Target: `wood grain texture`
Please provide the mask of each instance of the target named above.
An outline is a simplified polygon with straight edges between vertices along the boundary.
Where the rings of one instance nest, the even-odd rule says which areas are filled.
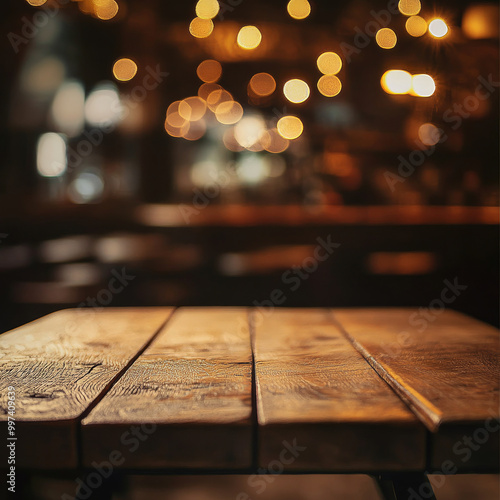
[[[287,470],[322,471],[357,471],[409,470],[423,468],[425,461],[425,429],[390,388],[380,378],[333,324],[328,311],[319,309],[276,309],[270,314],[254,313],[254,351],[257,389],[257,403],[259,430],[259,465],[267,468],[279,460]],[[294,457],[284,449],[295,442],[300,447],[306,448]]]
[[[459,469],[489,469],[498,467],[498,431],[488,431],[486,439],[481,428],[495,428],[499,417],[500,344],[498,330],[462,314],[449,310],[436,312],[426,322],[418,309],[345,309],[334,311],[335,317],[355,346],[378,372],[408,404],[433,433],[431,437],[431,466],[440,469],[445,460],[452,460]],[[471,435],[474,443],[470,446],[461,441]],[[475,443],[474,432],[480,441],[487,440],[482,443]]]
[[[15,386],[17,449],[17,466],[47,468],[72,468],[77,466],[77,439],[76,434],[79,418],[108,387],[113,380],[127,364],[152,338],[169,316],[171,308],[140,309],[114,309],[97,310],[89,309],[68,309],[51,314],[0,336],[0,420],[7,421],[7,387]]]
[[[252,359],[247,310],[238,308],[180,308],[152,344],[136,361],[122,378],[82,422],[83,461],[86,466],[94,460],[106,460],[115,449],[124,457],[123,468],[244,468],[250,466],[252,445]],[[151,430],[151,434],[136,447],[126,443],[133,426]]]

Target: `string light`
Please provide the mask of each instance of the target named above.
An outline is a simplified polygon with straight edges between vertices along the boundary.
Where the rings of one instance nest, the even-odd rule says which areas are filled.
[[[431,35],[435,37],[436,38],[442,38],[448,33],[449,29],[446,23],[443,19],[437,18],[430,21],[428,28]]]
[[[340,57],[337,53],[333,52],[325,52],[320,55],[317,60],[317,66],[321,73],[325,74],[325,75],[329,74],[334,75],[340,71],[342,67],[342,61]]]
[[[318,81],[317,87],[321,94],[327,97],[333,97],[339,94],[342,88],[342,84],[340,80],[337,76],[333,75],[323,75]]]
[[[308,84],[302,80],[298,79],[293,79],[286,82],[284,86],[283,91],[285,96],[290,102],[297,103],[301,103],[307,100],[310,94],[310,90]]]
[[[253,26],[243,26],[240,30],[237,36],[237,42],[240,47],[244,49],[251,50],[257,48],[261,42],[262,38],[261,33],[257,27]]]

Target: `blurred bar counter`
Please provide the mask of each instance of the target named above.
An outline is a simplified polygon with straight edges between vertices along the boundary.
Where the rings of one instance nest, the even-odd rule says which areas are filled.
[[[32,204],[19,200],[0,202],[0,227],[1,331],[8,330],[49,312],[66,307],[98,307],[166,305],[253,305],[269,313],[275,306],[353,306],[418,306],[434,308],[434,317],[439,317],[439,300],[446,280],[464,287],[449,306],[498,326],[499,281],[498,258],[499,212],[498,207],[436,206],[303,206],[295,205],[253,206],[216,204],[178,205],[104,203],[97,205]],[[323,262],[315,260],[317,246],[330,244],[332,251]],[[122,277],[120,292],[113,292],[108,284],[117,275]],[[274,290],[281,290],[279,304],[275,299]]]

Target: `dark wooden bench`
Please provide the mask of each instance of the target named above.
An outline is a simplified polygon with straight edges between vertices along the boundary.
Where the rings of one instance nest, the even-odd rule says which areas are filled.
[[[12,431],[16,479],[31,472],[87,472],[91,489],[111,473],[269,473],[363,473],[375,476],[385,498],[410,499],[412,490],[422,498],[434,498],[425,474],[488,473],[499,471],[499,335],[496,329],[454,311],[443,311],[432,320],[415,322],[414,309],[297,309],[195,308],[131,308],[123,309],[74,309],[59,311],[0,336],[0,419],[14,423],[3,425],[5,437]]]

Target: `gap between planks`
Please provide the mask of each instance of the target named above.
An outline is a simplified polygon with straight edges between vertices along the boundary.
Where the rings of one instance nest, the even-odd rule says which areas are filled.
[[[419,408],[408,396],[399,376],[388,368],[383,367],[354,337],[350,335],[341,322],[337,319],[333,310],[329,309],[329,315],[333,323],[358,353],[364,358],[367,363],[374,371],[399,398],[420,421],[424,423],[427,431],[435,429],[440,425],[440,418],[432,419],[425,410]],[[421,405],[428,410],[430,410],[434,413],[441,414],[441,412],[430,402],[426,400],[423,396],[419,395],[419,399],[425,399],[425,404]]]
[[[97,405],[108,393],[113,387],[125,374],[128,370],[152,343],[166,326],[173,316],[177,308],[173,306],[170,310],[168,315],[163,323],[158,328],[148,341],[144,344],[122,369],[110,380],[97,397],[93,400],[82,414],[78,417],[77,434],[77,458],[79,467],[83,466],[82,426],[82,422]]]

